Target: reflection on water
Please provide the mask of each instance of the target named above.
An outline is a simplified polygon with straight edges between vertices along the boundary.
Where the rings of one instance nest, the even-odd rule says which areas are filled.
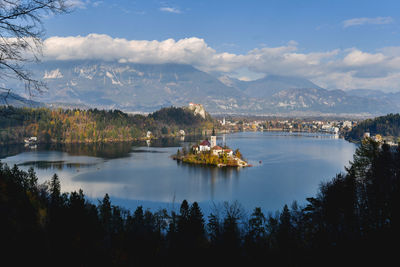
[[[144,149],[135,149],[131,151],[133,152],[131,153],[167,153],[164,151],[151,150],[147,149],[146,150]]]
[[[240,168],[235,168],[229,167],[219,168],[212,166],[198,166],[191,164],[186,164],[181,162],[177,162],[177,164],[183,171],[187,172],[189,177],[197,177],[201,179],[203,177],[208,177],[209,181],[210,196],[213,201],[215,198],[215,188],[219,179],[225,180],[225,184],[230,182],[230,180],[234,178],[238,180],[239,176]]]
[[[17,166],[29,166],[40,169],[51,169],[62,170],[65,168],[79,168],[93,166],[97,164],[98,163],[84,163],[78,162],[80,163],[76,163],[66,162],[61,160],[59,161],[28,161],[21,163],[17,164]]]
[[[226,144],[232,148],[240,148],[242,153],[254,167],[242,169],[209,167],[178,163],[169,157],[181,147],[189,147],[192,142],[201,140],[200,138],[186,137],[182,142],[181,138],[152,140],[148,142],[131,142],[108,144],[80,144],[40,146],[34,150],[27,149],[22,146],[12,146],[1,148],[2,161],[11,165],[16,164],[27,170],[31,166],[35,167],[41,182],[49,179],[56,171],[59,175],[63,190],[68,192],[82,188],[89,197],[96,199],[102,198],[107,192],[122,205],[139,205],[143,203],[178,203],[185,199],[191,202],[197,201],[204,206],[213,202],[232,201],[237,200],[249,209],[260,206],[268,210],[280,209],[285,203],[290,204],[293,200],[304,201],[305,197],[314,196],[321,181],[330,179],[337,173],[344,170],[355,150],[355,145],[329,135],[292,133],[248,132],[227,135],[218,137],[217,143]]]
[[[11,156],[16,155],[25,151],[26,151],[30,150],[28,149],[22,144],[17,144],[19,145],[12,145],[4,146],[0,146],[0,159]]]
[[[103,143],[75,144],[41,144],[35,145],[34,149],[30,146],[26,146],[22,144],[4,146],[0,146],[0,159],[18,154],[35,150],[40,151],[61,151],[66,152],[71,155],[82,155],[107,159],[114,159],[126,157],[129,157],[131,152],[132,147],[140,147],[145,146],[150,147],[177,147],[181,146],[183,140],[180,138],[161,138],[151,140],[127,142]],[[189,137],[191,138],[186,138],[187,142],[192,142],[197,141],[200,137]]]

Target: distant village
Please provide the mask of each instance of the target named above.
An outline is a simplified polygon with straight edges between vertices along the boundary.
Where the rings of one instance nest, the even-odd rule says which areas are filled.
[[[234,118],[227,119],[224,117],[217,121],[224,132],[247,131],[278,131],[301,132],[310,132],[331,134],[336,138],[342,137],[354,127],[358,124],[358,120],[318,120],[296,119],[282,119],[260,120],[253,120],[246,118]],[[392,140],[378,134],[372,135],[368,132],[364,132],[364,138],[370,138],[378,142],[385,143],[391,146],[397,146],[398,144]]]
[[[283,119],[261,120],[254,120],[243,118],[229,119],[223,118],[218,120],[220,126],[228,130],[239,131],[262,131],[266,130],[271,131],[284,131],[319,132],[334,134],[339,134],[344,132],[349,131],[356,125],[357,125],[357,121],[343,120],[313,120],[291,119]]]

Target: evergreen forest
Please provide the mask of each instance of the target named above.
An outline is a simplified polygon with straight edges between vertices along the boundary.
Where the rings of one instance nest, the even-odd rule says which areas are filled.
[[[369,132],[371,136],[373,136],[378,134],[384,137],[391,140],[396,143],[400,142],[400,114],[388,114],[388,115],[377,117],[372,119],[368,119],[361,122],[350,131],[351,132],[346,133],[346,139],[352,141],[360,141],[363,137],[364,133]]]

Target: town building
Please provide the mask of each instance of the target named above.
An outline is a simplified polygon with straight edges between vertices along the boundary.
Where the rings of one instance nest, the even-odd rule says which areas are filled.
[[[211,147],[211,143],[207,140],[202,141],[199,145],[199,150],[197,151],[201,152],[210,151]]]
[[[230,149],[224,149],[223,152],[224,153],[231,157],[233,157],[233,151]]]
[[[223,148],[219,146],[213,146],[212,149],[212,154],[218,156],[223,153]]]

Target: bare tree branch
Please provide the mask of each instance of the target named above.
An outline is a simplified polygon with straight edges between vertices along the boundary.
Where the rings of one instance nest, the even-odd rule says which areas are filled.
[[[42,23],[43,16],[54,14],[62,14],[70,11],[70,7],[67,4],[66,0],[0,0],[0,80],[6,81],[11,79],[18,80],[24,84],[26,90],[31,96],[33,92],[41,92],[46,86],[44,82],[34,79],[32,74],[25,68],[25,64],[29,62],[38,62],[42,55],[42,51],[44,30]],[[8,92],[7,97],[12,89],[9,88],[0,88],[0,90]]]

